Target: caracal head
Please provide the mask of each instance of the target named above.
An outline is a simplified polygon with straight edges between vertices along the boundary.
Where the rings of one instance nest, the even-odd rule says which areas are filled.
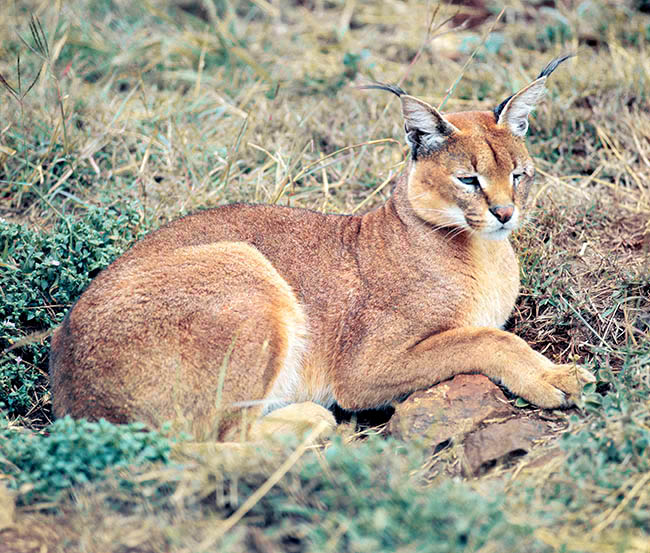
[[[524,140],[528,127],[528,116],[545,92],[545,80],[559,64],[570,56],[562,56],[551,61],[534,81],[507,99],[492,111],[471,111],[444,115],[431,105],[405,93],[397,87],[377,86],[391,91],[400,97],[405,125],[406,138],[411,148],[412,163],[408,177],[408,197],[412,208],[420,218],[436,227],[463,230],[487,239],[504,239],[522,220],[535,171]]]

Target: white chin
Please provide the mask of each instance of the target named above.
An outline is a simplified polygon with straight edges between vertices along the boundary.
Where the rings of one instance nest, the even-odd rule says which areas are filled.
[[[513,229],[505,228],[501,228],[496,230],[481,233],[482,237],[488,240],[501,240],[505,239],[509,236]]]

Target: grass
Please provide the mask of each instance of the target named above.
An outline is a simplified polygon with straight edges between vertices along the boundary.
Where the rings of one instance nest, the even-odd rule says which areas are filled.
[[[84,0],[74,3],[20,0],[0,6],[0,72],[6,84],[0,98],[0,325],[0,364],[0,396],[3,424],[0,439],[0,505],[17,505],[12,528],[0,530],[0,540],[13,550],[90,551],[404,551],[649,552],[650,524],[650,369],[650,17],[640,1],[564,3],[515,2],[495,25],[500,6],[492,11],[408,1],[269,2]],[[539,171],[531,220],[514,238],[522,267],[522,287],[511,329],[553,359],[580,359],[598,374],[599,386],[589,389],[582,409],[553,415],[565,419],[569,431],[528,458],[472,480],[447,480],[442,469],[432,474],[426,448],[371,435],[362,441],[345,426],[327,447],[287,444],[273,455],[261,453],[234,464],[219,452],[101,472],[57,495],[47,495],[62,482],[11,443],[63,463],[66,458],[49,438],[71,450],[83,440],[75,464],[99,450],[110,466],[137,461],[102,445],[120,435],[137,451],[139,437],[108,426],[97,435],[74,428],[52,428],[46,375],[47,335],[94,274],[149,229],[185,213],[234,201],[272,202],[340,213],[367,210],[388,197],[390,179],[402,169],[406,154],[397,102],[388,96],[353,89],[371,78],[395,83],[438,106],[447,97],[444,110],[489,109],[535,76],[551,57],[575,49],[580,56],[552,75],[549,94],[531,122],[529,145]],[[294,452],[284,476],[261,497],[254,495]],[[220,530],[252,496],[252,509],[223,536]],[[20,342],[33,331],[44,332],[35,344]],[[468,21],[457,29],[445,20]],[[156,445],[166,451],[165,436]]]

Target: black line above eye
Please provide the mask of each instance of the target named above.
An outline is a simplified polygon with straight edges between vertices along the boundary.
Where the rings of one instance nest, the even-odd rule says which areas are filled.
[[[459,177],[458,180],[464,184],[472,186],[476,188],[480,188],[480,182],[478,178],[479,177],[473,176],[471,177]]]

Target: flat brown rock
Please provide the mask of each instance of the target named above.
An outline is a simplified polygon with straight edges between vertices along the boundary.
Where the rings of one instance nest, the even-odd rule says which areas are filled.
[[[537,440],[553,431],[553,426],[547,422],[530,417],[527,412],[516,409],[509,403],[501,390],[483,375],[458,375],[454,379],[439,384],[427,390],[414,393],[403,402],[395,406],[395,412],[388,425],[388,432],[395,437],[406,440],[420,439],[430,446],[431,451],[436,452],[451,444],[459,447],[458,452],[462,460],[458,470],[468,475],[479,474],[494,465],[523,455],[530,451]]]
[[[518,412],[508,402],[502,391],[486,377],[481,375],[459,375],[452,379],[439,384],[429,389],[414,393],[402,403],[395,405],[395,412],[388,425],[388,430],[391,435],[406,440],[420,438],[430,443],[433,448],[440,444],[458,436],[464,435],[478,428],[479,424],[487,420],[508,418]]]
[[[522,418],[514,418],[504,422],[488,425],[468,435],[463,442],[465,462],[465,470],[472,475],[479,474],[497,463],[524,455],[529,452],[536,441],[550,432],[550,427],[542,421]]]

